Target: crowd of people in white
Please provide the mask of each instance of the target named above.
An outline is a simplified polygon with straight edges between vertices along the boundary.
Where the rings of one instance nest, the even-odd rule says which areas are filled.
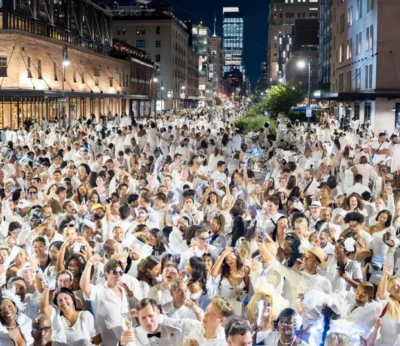
[[[235,127],[235,121],[246,113],[246,106],[235,108],[218,107],[165,112],[153,118],[135,118],[127,115],[82,119],[66,128],[56,123],[30,124],[18,130],[6,129],[2,131],[0,182],[1,211],[0,238],[0,344],[9,346],[52,345],[86,346],[91,345],[118,346],[244,346],[257,345],[280,346],[395,346],[400,344],[400,259],[398,230],[400,226],[400,169],[398,131],[374,133],[370,124],[356,125],[344,130],[336,120],[324,113],[312,127],[280,117],[275,130],[272,119],[257,133],[245,134]]]

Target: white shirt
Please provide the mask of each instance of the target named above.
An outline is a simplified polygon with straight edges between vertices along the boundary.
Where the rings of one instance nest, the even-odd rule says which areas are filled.
[[[173,306],[173,301],[170,301],[170,302],[163,305],[163,309],[167,312],[169,318],[178,319],[187,319],[198,320],[194,311],[186,306],[184,305],[183,305],[177,309]]]
[[[346,192],[348,196],[352,194],[352,193],[356,193],[360,195],[361,196],[364,192],[368,192],[371,193],[371,190],[365,185],[361,183],[355,183],[352,187],[348,188],[347,192]]]
[[[101,285],[93,285],[91,290],[90,301],[92,301],[96,323],[101,335],[103,344],[109,346],[115,346],[119,345],[119,341],[123,330],[123,314],[129,312],[129,306],[125,290],[122,290],[122,299],[104,283]],[[83,298],[88,299],[88,296]]]
[[[390,143],[386,142],[380,143],[377,141],[371,144],[371,148],[375,149],[376,150],[384,150],[389,149],[390,145]],[[387,155],[385,154],[373,154],[373,159],[374,164],[376,164],[386,159]]]
[[[205,330],[202,322],[188,319],[183,319],[179,320],[177,319],[173,319],[160,315],[160,323],[164,324],[164,325],[182,329],[185,337],[191,339],[195,339],[198,343],[199,346],[227,346],[225,332],[222,326],[216,337],[217,338],[208,340],[204,338]]]
[[[332,286],[329,280],[319,274],[311,275],[307,273],[303,272],[298,272],[290,268],[284,266],[275,259],[274,259],[269,262],[273,267],[276,270],[288,280],[292,288],[292,302],[296,302],[298,298],[299,294],[304,294],[311,290],[319,290],[329,295],[332,294]]]

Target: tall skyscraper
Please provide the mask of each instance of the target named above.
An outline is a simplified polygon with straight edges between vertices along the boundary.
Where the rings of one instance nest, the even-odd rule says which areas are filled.
[[[270,4],[269,23],[269,39],[268,62],[269,85],[274,85],[285,80],[285,65],[289,60],[291,58],[293,46],[293,29],[296,19],[305,18],[318,18],[318,0],[305,0],[301,2],[284,0],[271,0]]]
[[[319,26],[320,24],[319,33],[319,53],[318,76],[318,80],[319,86],[321,90],[330,90],[331,74],[331,68],[332,40],[332,0],[321,0],[319,4]]]
[[[223,50],[225,59],[224,68],[224,73],[228,73],[233,71],[233,70],[237,69],[241,72],[243,72],[243,37],[244,25],[243,16],[238,7],[224,7],[223,10]]]

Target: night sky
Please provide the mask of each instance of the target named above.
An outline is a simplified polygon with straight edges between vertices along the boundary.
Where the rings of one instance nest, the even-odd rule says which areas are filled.
[[[244,62],[246,66],[246,72],[250,78],[253,91],[259,76],[261,61],[266,60],[267,52],[268,30],[268,20],[269,0],[202,0],[198,1],[194,0],[163,0],[162,2],[174,6],[174,12],[179,19],[184,20],[189,19],[193,21],[197,21],[202,20],[213,32],[214,12],[217,14],[217,35],[222,37],[222,7],[239,7],[244,16]],[[120,5],[130,5],[133,0],[117,0]],[[111,5],[114,1],[108,0],[108,5]]]

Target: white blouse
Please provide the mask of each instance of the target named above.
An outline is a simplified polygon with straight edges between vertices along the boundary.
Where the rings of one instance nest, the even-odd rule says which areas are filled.
[[[52,308],[51,316],[53,328],[53,344],[59,346],[87,346],[92,345],[92,338],[100,333],[96,329],[93,315],[87,311],[83,311],[79,313],[76,323],[71,327],[69,327],[67,321],[64,317],[60,315],[60,312],[58,308]]]

